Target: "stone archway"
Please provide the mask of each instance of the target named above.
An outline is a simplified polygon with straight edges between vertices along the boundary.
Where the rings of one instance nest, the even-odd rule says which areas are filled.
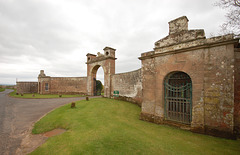
[[[104,97],[111,97],[111,75],[115,74],[115,62],[116,58],[115,57],[115,51],[117,50],[110,47],[106,47],[102,50],[104,50],[104,54],[101,54],[99,51],[97,55],[96,55],[88,53],[86,56],[87,56],[87,63],[86,61],[87,67],[87,91],[88,95],[94,95],[94,78],[96,78],[96,74],[100,66],[103,68],[104,74]]]
[[[169,74],[165,77],[164,84],[164,109],[165,119],[168,120],[174,121],[186,124],[191,124],[192,118],[192,81],[189,75],[183,72],[177,71]]]
[[[105,73],[106,73],[104,68],[100,65],[97,65],[93,67],[91,73],[90,71],[91,75],[92,81],[91,79],[92,85],[91,84],[92,88],[91,88],[93,92],[93,95],[96,96],[97,96],[96,83],[97,85],[97,79],[96,75],[97,77],[97,72],[101,66],[103,68],[104,76],[104,80],[105,78]],[[105,83],[102,84],[105,85]]]

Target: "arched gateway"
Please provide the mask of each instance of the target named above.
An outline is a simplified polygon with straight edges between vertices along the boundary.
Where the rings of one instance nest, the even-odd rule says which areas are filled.
[[[106,47],[102,50],[104,50],[104,54],[101,54],[99,51],[98,55],[96,55],[88,53],[86,56],[87,56],[87,63],[86,61],[87,67],[87,94],[90,95],[94,95],[96,76],[97,71],[101,65],[102,69],[103,67],[104,75],[104,97],[110,97],[111,95],[111,77],[114,73],[115,75],[115,62],[116,58],[115,57],[115,51],[117,50],[110,47]]]
[[[164,102],[165,119],[179,122],[187,124],[191,124],[192,114],[192,83],[191,79],[188,74],[187,74],[183,72],[174,72],[169,74],[165,77],[164,84]]]

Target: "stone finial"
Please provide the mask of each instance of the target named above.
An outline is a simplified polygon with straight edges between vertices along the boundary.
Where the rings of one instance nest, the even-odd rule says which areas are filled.
[[[44,70],[40,70],[40,74],[44,74]]]
[[[44,74],[44,70],[40,70],[40,73],[38,77],[45,77],[47,75]]]
[[[97,57],[101,57],[105,55],[99,52],[97,53]]]
[[[181,16],[183,17],[180,17],[176,19],[169,22],[169,34],[171,34],[183,31],[184,30],[188,30],[188,21],[189,21],[187,17],[185,16]]]

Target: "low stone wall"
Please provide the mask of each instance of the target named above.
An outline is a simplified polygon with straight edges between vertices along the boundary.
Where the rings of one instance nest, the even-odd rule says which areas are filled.
[[[112,75],[111,84],[111,96],[115,95],[112,93],[115,91],[119,91],[119,97],[116,97],[114,98],[119,99],[135,103],[141,106],[142,100],[142,81],[141,77],[142,77],[141,73],[141,69],[138,69],[138,70],[130,72]]]
[[[38,82],[15,82],[17,83],[16,90],[17,88],[17,93],[21,93],[19,94],[24,93],[37,93],[38,91]]]
[[[85,77],[49,77],[45,78],[41,78],[41,81],[40,86],[42,91],[41,94],[86,94],[87,86],[87,78]],[[45,84],[48,83],[49,87],[49,89],[47,90],[45,90]]]

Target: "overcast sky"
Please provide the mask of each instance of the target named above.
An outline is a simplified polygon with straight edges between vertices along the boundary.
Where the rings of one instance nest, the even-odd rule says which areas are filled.
[[[220,26],[225,20],[225,10],[214,6],[215,0],[115,0],[0,0],[0,84],[15,84],[16,78],[20,81],[36,81],[40,70],[45,70],[46,75],[56,77],[78,77],[87,75],[86,56],[87,53],[97,54],[97,52],[103,53],[103,47],[108,46],[116,49],[116,73],[127,72],[141,68],[141,61],[137,59],[144,52],[151,51],[154,47],[154,43],[158,40],[168,35],[168,22],[184,15],[189,18],[189,29],[204,29],[207,37],[219,34]]]

